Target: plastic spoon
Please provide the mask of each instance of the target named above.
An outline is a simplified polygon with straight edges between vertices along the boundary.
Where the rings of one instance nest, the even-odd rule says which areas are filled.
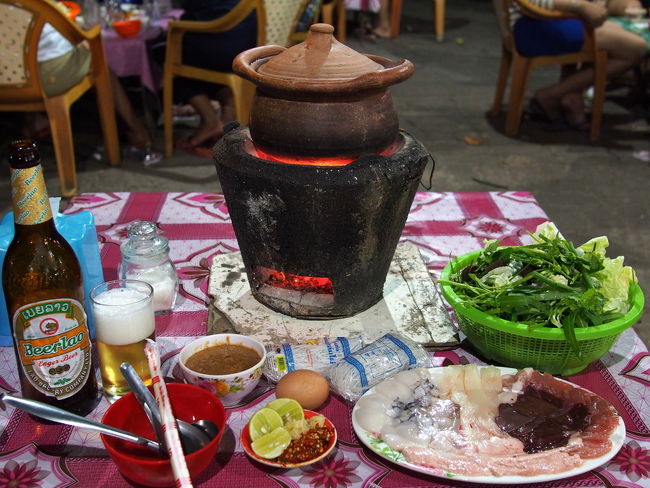
[[[167,451],[160,413],[156,401],[154,397],[130,363],[124,362],[120,367],[122,373],[140,404],[141,404],[153,426],[160,445],[164,451],[164,455],[167,457]],[[176,419],[183,448],[185,454],[197,451],[209,443],[214,437],[218,431],[217,426],[212,422],[205,420],[197,421],[197,425]]]
[[[138,444],[160,453],[161,447],[159,443],[126,431],[100,423],[47,404],[32,400],[13,396],[5,393],[0,393],[0,402],[27,412],[31,414],[54,422],[92,430]]]

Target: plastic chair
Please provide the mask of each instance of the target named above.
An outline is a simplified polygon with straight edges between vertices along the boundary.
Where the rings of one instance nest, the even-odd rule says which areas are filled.
[[[179,76],[201,80],[217,84],[228,86],[233,94],[236,116],[239,123],[243,125],[247,123],[250,110],[250,106],[254,92],[254,85],[250,82],[231,72],[222,72],[214,71],[182,64],[182,44],[184,33],[193,32],[212,33],[225,32],[240,24],[251,12],[255,11],[257,19],[257,44],[262,45],[266,44],[267,34],[266,9],[263,0],[242,0],[228,14],[211,21],[170,21],[168,27],[166,53],[163,76],[164,89],[163,94],[163,115],[165,146],[165,156],[170,157],[173,152],[173,124],[172,115],[173,93],[173,78]]]
[[[289,46],[295,42],[300,42],[296,37],[295,30],[301,15],[311,0],[264,0],[265,9],[267,14],[266,21],[266,44],[272,45]]]
[[[436,35],[436,39],[440,42],[444,40],[445,1],[446,0],[433,0],[434,14],[434,31]],[[402,0],[391,0],[391,37],[395,38],[399,35],[402,11]]]
[[[0,38],[0,111],[45,111],[49,118],[62,196],[73,196],[77,191],[77,180],[70,114],[70,106],[94,85],[96,91],[98,108],[105,146],[110,164],[115,165],[120,164],[119,142],[109,73],[102,43],[100,26],[96,26],[86,31],[82,30],[51,3],[41,0],[0,0],[0,18],[3,34]],[[77,84],[61,95],[49,97],[44,93],[38,74],[37,56],[39,39],[45,22],[49,24],[75,45],[83,41],[88,43],[92,58],[90,73]]]
[[[334,32],[336,39],[343,43],[346,43],[346,9],[344,0],[333,0],[329,2],[323,2],[321,6],[321,16],[322,22],[335,26],[335,32]],[[336,23],[334,23],[334,16],[336,13]]]
[[[164,71],[163,113],[165,146],[165,156],[170,157],[173,152],[173,134],[172,111],[173,77],[180,76],[206,81],[227,86],[232,90],[237,120],[241,125],[247,124],[255,88],[253,84],[235,74],[213,71],[182,64],[182,39],[186,32],[208,32],[212,33],[228,31],[243,21],[251,12],[256,11],[257,19],[257,45],[274,44],[284,46],[290,45],[292,34],[300,14],[309,0],[241,0],[234,9],[227,14],[215,20],[205,22],[191,21],[173,21],[169,23]]]
[[[309,22],[311,24],[318,22],[329,24],[335,27],[335,36],[338,41],[345,43],[346,39],[346,8],[344,0],[333,0],[327,1],[321,0],[317,0]],[[309,28],[303,28],[304,30],[298,31],[299,26],[295,25],[292,31],[290,38],[290,44],[297,44],[306,40]],[[303,8],[299,13],[296,24],[301,17],[304,10]],[[307,8],[312,0],[307,0],[306,6]],[[334,17],[336,14],[336,24]]]
[[[516,136],[519,130],[527,84],[530,72],[537,67],[553,65],[575,65],[579,63],[593,63],[595,72],[590,135],[591,141],[597,141],[600,136],[606,81],[607,52],[596,48],[593,28],[585,27],[585,40],[582,51],[554,56],[524,57],[517,52],[510,22],[510,8],[515,2],[526,16],[544,19],[576,18],[574,15],[554,10],[543,9],[524,0],[493,0],[493,3],[502,37],[502,53],[496,89],[492,108],[490,113],[494,118],[500,114],[502,102],[505,92],[511,67],[510,97],[506,121],[506,135]]]

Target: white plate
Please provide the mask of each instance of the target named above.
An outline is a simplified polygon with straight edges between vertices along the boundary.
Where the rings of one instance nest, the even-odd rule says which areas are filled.
[[[517,485],[528,483],[538,483],[556,480],[581,474],[601,466],[615,456],[623,444],[626,436],[626,429],[622,419],[619,415],[619,424],[609,438],[612,445],[611,449],[605,454],[597,458],[587,459],[582,465],[564,472],[531,476],[510,475],[506,476],[471,476],[455,474],[444,470],[425,467],[407,462],[403,454],[399,451],[393,449],[381,440],[359,426],[355,419],[356,403],[352,413],[352,422],[355,433],[363,444],[380,456],[401,466],[414,471],[442,478],[478,483],[504,484]],[[502,367],[498,367],[503,375],[516,373],[515,369]],[[559,381],[563,381],[577,388],[583,388],[572,383],[556,378]],[[363,396],[369,395],[374,392],[374,387],[367,392]],[[440,368],[431,368],[435,371]]]
[[[645,20],[647,21],[633,21],[632,24],[634,28],[644,30],[642,29],[647,29],[650,27],[649,25],[649,21]]]

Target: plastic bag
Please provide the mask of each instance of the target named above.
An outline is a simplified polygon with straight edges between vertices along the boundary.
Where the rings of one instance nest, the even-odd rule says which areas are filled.
[[[386,378],[400,371],[415,368],[426,368],[434,366],[433,359],[422,345],[396,333],[389,333],[358,351],[346,357],[328,371],[328,379],[333,390],[349,402],[355,402],[368,390]]]
[[[330,367],[336,364],[346,356],[355,352],[363,347],[363,341],[360,336],[351,338],[339,337],[335,339],[325,338],[317,339],[304,344],[286,344],[267,346],[267,357],[263,371],[266,377],[273,382],[279,381],[285,374],[298,369],[309,369],[325,376]]]

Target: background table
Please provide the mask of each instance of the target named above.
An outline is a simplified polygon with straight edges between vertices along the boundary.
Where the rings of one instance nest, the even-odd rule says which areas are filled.
[[[153,21],[142,29],[134,38],[122,38],[111,28],[103,29],[102,36],[108,64],[118,77],[138,77],[143,86],[155,95],[161,87],[162,73],[162,67],[155,64],[150,58],[149,42],[159,38],[166,32],[169,21],[178,19],[184,11],[180,9],[175,9],[168,12],[166,17]]]
[[[126,237],[127,224],[136,219],[153,220],[170,240],[171,256],[181,276],[180,296],[172,314],[158,317],[157,336],[163,350],[163,366],[168,375],[179,377],[175,353],[195,336],[206,334],[208,297],[206,293],[210,260],[215,254],[237,250],[237,244],[222,194],[193,193],[145,194],[104,193],[79,195],[73,199],[66,213],[90,210],[95,215],[106,280],[116,278],[120,244]],[[264,486],[384,487],[443,486],[469,487],[477,485],[444,480],[408,471],[380,458],[360,445],[351,427],[350,407],[334,395],[320,411],[333,421],[339,433],[338,448],[325,461],[304,469],[276,470],[249,461],[242,450],[237,437],[255,409],[275,398],[269,386],[262,385],[249,403],[229,410],[229,426],[218,455],[203,475],[194,481],[197,486]],[[492,193],[417,193],[401,238],[418,246],[433,276],[437,276],[450,257],[480,248],[484,239],[499,239],[508,244],[526,243],[527,233],[548,219],[531,194],[524,192],[496,192]],[[650,354],[633,330],[627,330],[606,357],[570,379],[611,401],[621,414],[627,427],[627,437],[624,447],[614,459],[601,468],[571,479],[534,486],[557,487],[650,487],[650,429],[650,389]],[[0,486],[6,486],[11,479],[33,476],[34,482],[22,486],[133,486],[123,479],[105,453],[97,434],[70,427],[40,424],[21,412],[10,409],[0,413]],[[12,348],[0,348],[0,389],[15,393],[18,383],[14,356]],[[455,363],[480,361],[467,350],[436,352],[439,362]],[[108,404],[103,401],[90,416],[99,420]]]

